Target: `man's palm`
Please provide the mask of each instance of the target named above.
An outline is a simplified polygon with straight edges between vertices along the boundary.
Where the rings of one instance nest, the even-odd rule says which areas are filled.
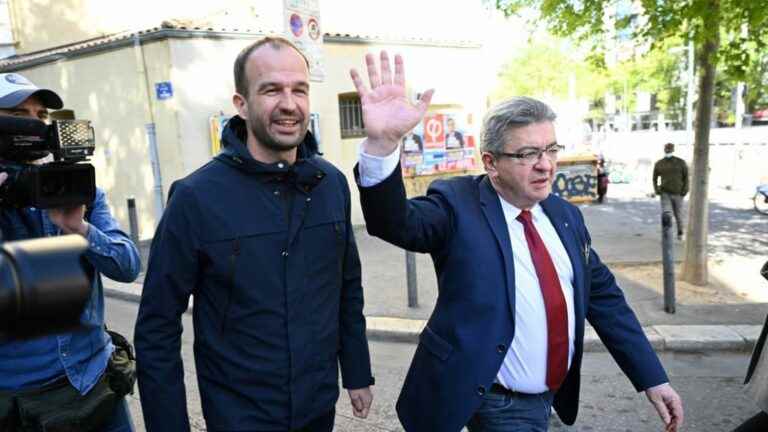
[[[366,57],[366,64],[369,78],[370,90],[366,87],[357,71],[353,69],[350,73],[361,100],[364,124],[367,136],[366,145],[378,155],[387,155],[396,149],[404,135],[415,127],[424,116],[431,100],[433,90],[425,91],[414,105],[406,98],[404,65],[402,59],[399,55],[395,55],[395,69],[393,74],[390,65],[389,57],[383,50],[380,57],[380,70],[376,65],[374,57],[369,53]]]
[[[424,114],[417,106],[412,104],[406,99],[404,88],[393,84],[386,84],[374,89],[361,98],[364,123],[367,135],[372,139],[382,139],[399,141],[399,139],[416,126]]]

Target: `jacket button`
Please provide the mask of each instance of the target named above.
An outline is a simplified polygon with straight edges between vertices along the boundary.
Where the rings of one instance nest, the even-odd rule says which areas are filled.
[[[481,396],[485,394],[486,390],[484,386],[483,387],[482,385],[477,388],[477,394]]]
[[[505,353],[506,351],[506,346],[503,344],[499,344],[497,347],[497,351],[500,353]]]

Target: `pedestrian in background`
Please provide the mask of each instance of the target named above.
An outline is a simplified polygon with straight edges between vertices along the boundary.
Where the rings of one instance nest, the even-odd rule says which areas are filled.
[[[609,182],[608,172],[605,166],[605,160],[603,156],[599,156],[597,166],[597,183],[598,203],[602,204],[607,193],[608,186]]]
[[[688,167],[685,161],[678,157],[674,156],[674,143],[667,143],[664,147],[665,156],[655,163],[653,171],[653,187],[656,194],[660,196],[662,212],[671,212],[674,216],[677,226],[677,236],[678,240],[682,240],[684,229],[684,224],[682,218],[682,212],[683,200],[689,189]]]
[[[228,121],[223,133],[221,153],[206,165],[172,185],[167,207],[154,236],[135,332],[139,387],[147,431],[190,431],[181,352],[182,316],[194,294],[194,352],[200,399],[208,431],[280,431],[327,432],[333,429],[339,390],[339,364],[342,386],[347,389],[355,417],[366,418],[372,399],[370,387],[373,383],[363,310],[360,262],[350,218],[350,191],[344,174],[318,155],[316,139],[308,131],[310,115],[308,61],[294,45],[283,38],[264,38],[243,49],[235,62],[235,93],[232,100],[239,114]]]

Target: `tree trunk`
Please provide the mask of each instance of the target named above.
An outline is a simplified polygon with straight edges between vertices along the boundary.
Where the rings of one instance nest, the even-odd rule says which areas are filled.
[[[685,254],[682,270],[682,279],[696,285],[706,285],[708,281],[707,248],[708,226],[709,149],[709,142],[714,96],[714,87],[716,68],[716,55],[719,44],[719,0],[710,0],[710,13],[704,19],[704,31],[709,33],[699,48],[699,66],[701,73],[699,84],[699,96],[696,115],[693,168],[691,176],[691,190]]]

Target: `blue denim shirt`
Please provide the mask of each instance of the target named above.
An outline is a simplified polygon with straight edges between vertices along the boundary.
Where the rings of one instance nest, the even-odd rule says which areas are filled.
[[[104,329],[104,302],[103,287],[100,274],[121,282],[132,282],[140,271],[140,258],[136,247],[130,239],[119,227],[109,210],[104,192],[98,188],[95,199],[86,212],[86,220],[90,225],[87,237],[89,247],[85,254],[89,274],[93,273],[91,295],[81,316],[82,328],[73,332],[41,337],[33,339],[0,343],[0,389],[11,390],[37,387],[66,376],[74,388],[84,395],[96,384],[106,368],[107,362],[114,348],[108,335]],[[50,221],[46,209],[0,209],[0,226],[5,241],[60,235],[62,231]]]

